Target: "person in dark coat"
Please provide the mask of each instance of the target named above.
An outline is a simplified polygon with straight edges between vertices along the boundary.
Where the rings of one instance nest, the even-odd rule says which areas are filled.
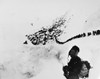
[[[68,64],[68,68],[70,72],[74,72],[78,74],[79,74],[82,67],[82,64],[81,59],[78,55],[79,51],[80,51],[79,47],[75,45],[76,46],[73,46],[69,52],[69,55],[71,58]]]
[[[68,79],[79,79],[78,75],[80,72],[82,67],[82,63],[81,59],[78,55],[78,54],[80,51],[79,47],[75,45],[74,45],[69,52],[69,56],[71,57],[70,61],[68,63],[68,68],[69,74]]]
[[[64,75],[67,79],[75,79],[84,78],[88,78],[89,76],[89,70],[92,68],[89,62],[87,61],[82,61],[80,57],[79,58],[78,54],[80,50],[79,47],[75,45],[76,46],[73,46],[69,52],[68,56],[72,57],[71,58],[69,62],[67,63],[69,64],[63,67]]]
[[[64,76],[68,79],[79,79],[78,74],[80,73],[82,66],[81,58],[79,57],[78,56],[79,51],[80,51],[79,47],[75,45],[76,46],[73,46],[69,52],[68,56],[72,57],[71,58],[69,62],[68,61],[68,66],[64,67],[63,66]]]

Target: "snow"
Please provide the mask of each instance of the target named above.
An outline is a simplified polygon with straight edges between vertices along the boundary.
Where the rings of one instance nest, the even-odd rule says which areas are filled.
[[[61,40],[65,40],[77,34],[84,32],[91,31],[94,29],[99,29],[100,19],[99,21],[100,12],[96,10],[100,9],[99,8],[100,2],[99,0],[88,0],[86,1],[82,0],[82,2],[78,0],[76,1],[61,0],[57,1],[58,0],[52,0],[48,2],[44,0],[43,1],[39,1],[31,0],[30,1],[24,0],[8,0],[10,1],[5,0],[1,0],[0,5],[0,79],[28,79],[26,73],[27,71],[32,72],[32,76],[31,78],[31,74],[29,79],[66,79],[63,75],[62,66],[66,64],[67,64],[68,60],[67,59],[68,52],[73,45],[77,45],[80,47],[80,51],[79,56],[84,60],[88,60],[91,64],[93,67],[93,69],[91,69],[90,74],[88,79],[99,79],[100,72],[99,70],[100,64],[99,59],[100,61],[100,54],[99,56],[100,50],[100,41],[99,43],[100,36],[82,38],[73,40],[63,45],[59,45],[54,43],[54,42],[45,46],[37,46],[35,47],[31,45],[31,43],[28,45],[23,45],[23,42],[26,40],[25,35],[37,30],[44,26],[46,26],[52,23],[53,22],[51,21],[60,16],[62,16],[67,10],[70,14],[72,9],[72,14],[74,14],[74,16],[71,21],[67,29],[65,29],[67,33],[63,35]],[[58,53],[60,53],[60,57],[58,59],[57,57]],[[33,22],[33,26],[29,25]],[[85,23],[85,20],[87,20],[87,23]]]

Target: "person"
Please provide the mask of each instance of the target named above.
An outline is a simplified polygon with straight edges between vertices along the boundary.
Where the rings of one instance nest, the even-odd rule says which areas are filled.
[[[89,62],[87,61],[85,61],[81,60],[81,59],[78,55],[78,54],[80,51],[79,47],[75,45],[74,45],[69,52],[68,56],[72,57],[71,58],[69,62],[67,63],[69,64],[63,67],[64,75],[67,79],[74,79],[85,78],[89,77],[89,70],[92,68]]]
[[[66,64],[64,67],[63,65],[63,70],[64,74],[63,74],[67,79],[69,75],[68,66]]]
[[[74,45],[69,52],[68,56],[72,57],[71,58],[69,62],[68,61],[68,66],[64,67],[63,66],[64,76],[68,79],[79,79],[78,73],[79,74],[80,73],[82,66],[81,58],[77,56],[79,55],[78,54],[80,50],[78,46]]]
[[[68,56],[74,57],[72,56],[77,56],[80,50],[78,46],[74,45],[70,50]]]
[[[84,78],[88,78],[89,76],[89,70],[92,68],[89,62],[87,61],[82,61],[82,68],[80,72],[79,77]]]
[[[69,55],[71,58],[68,64],[68,67],[69,71],[73,72],[73,71],[77,73],[77,75],[80,71],[82,67],[82,64],[81,59],[78,55],[78,54],[80,50],[78,46],[74,45],[69,52]],[[76,70],[77,70],[77,71],[76,72]]]

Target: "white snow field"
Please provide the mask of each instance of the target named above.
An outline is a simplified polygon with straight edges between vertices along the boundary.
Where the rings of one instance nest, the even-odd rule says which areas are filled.
[[[88,60],[92,66],[93,67],[90,71],[89,78],[87,79],[99,79],[100,77],[100,68],[99,70],[100,64],[100,36],[92,36],[73,40],[63,45],[56,44],[55,42],[51,42],[44,46],[40,45],[41,46],[34,46],[30,43],[27,45],[23,45],[23,42],[28,39],[24,37],[26,36],[24,35],[33,33],[42,27],[52,24],[52,21],[61,16],[65,13],[68,12],[69,16],[73,14],[74,15],[69,23],[69,24],[65,30],[66,32],[65,34],[61,36],[61,40],[63,41],[71,37],[80,33],[91,31],[100,29],[100,10],[99,12],[100,6],[100,1],[98,0],[74,0],[76,1],[70,0],[52,0],[48,1],[44,0],[8,0],[1,0],[0,3],[0,79],[66,79],[63,75],[62,66],[67,64],[68,60],[67,58],[68,52],[73,45],[77,45],[80,47],[80,51],[79,56],[84,60]]]

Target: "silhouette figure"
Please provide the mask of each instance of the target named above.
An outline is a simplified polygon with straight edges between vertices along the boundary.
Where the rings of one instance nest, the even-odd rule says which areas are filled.
[[[80,50],[78,46],[74,45],[76,46],[73,46],[69,52],[68,56],[72,57],[71,58],[69,62],[68,61],[68,66],[65,66],[63,67],[64,75],[67,79],[79,79],[78,73],[79,74],[80,73],[82,66],[81,58],[77,56]]]
[[[63,67],[64,75],[67,79],[74,79],[85,78],[89,77],[89,71],[91,68],[90,63],[87,61],[82,61],[80,57],[79,58],[78,54],[80,50],[78,46],[74,45],[69,52],[68,56],[72,57],[71,58],[69,62],[68,63],[68,67],[67,65]]]

